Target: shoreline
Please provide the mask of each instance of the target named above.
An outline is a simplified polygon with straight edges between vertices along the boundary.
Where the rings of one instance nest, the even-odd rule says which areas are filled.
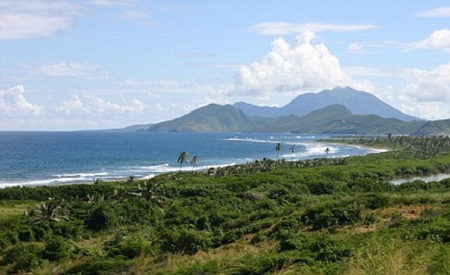
[[[20,188],[51,187],[55,186],[76,185],[96,184],[97,180],[104,183],[125,182],[129,180],[130,176],[128,177],[123,177],[111,179],[93,178],[89,181],[84,179],[79,181],[65,182],[59,182],[55,179],[56,182],[39,184],[39,183],[22,184],[18,183],[0,183],[0,189],[19,187]],[[361,149],[369,150],[372,152],[367,152],[363,154],[358,154],[347,156],[337,156],[323,155],[327,158],[336,158],[356,156],[362,156],[375,153],[382,153],[391,150],[384,148],[380,148],[354,144],[350,144],[343,142],[342,143],[334,141],[324,140],[317,140],[312,143],[338,145],[340,146],[345,145]],[[199,172],[205,172],[212,168],[230,167],[247,163],[247,162],[244,163],[232,163],[221,165],[207,165],[200,168],[198,167],[194,169],[185,167],[182,169],[182,173],[194,171]],[[140,177],[133,176],[135,181],[147,180],[162,175],[166,174],[178,173],[179,169],[174,167],[172,171],[158,172],[154,172],[148,175]],[[308,160],[317,159],[322,157],[316,157],[293,160],[287,157],[285,158],[281,158],[288,162]],[[35,180],[32,182],[46,181],[48,180]],[[256,161],[259,159],[254,159],[251,161]]]

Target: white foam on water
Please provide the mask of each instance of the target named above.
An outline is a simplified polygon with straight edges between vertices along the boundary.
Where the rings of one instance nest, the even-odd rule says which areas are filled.
[[[57,175],[51,175],[54,177],[64,178],[77,177],[88,177],[105,176],[109,174],[106,172],[100,172],[98,173],[68,173]]]

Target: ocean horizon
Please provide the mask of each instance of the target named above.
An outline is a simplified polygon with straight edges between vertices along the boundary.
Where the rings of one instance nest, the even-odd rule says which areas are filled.
[[[85,183],[91,183],[96,180],[109,181],[126,179],[130,177],[137,179],[148,179],[160,174],[180,171],[180,166],[177,162],[179,154],[184,151],[188,153],[191,161],[193,156],[198,156],[200,161],[195,167],[188,162],[181,167],[181,171],[203,171],[213,167],[227,166],[244,163],[265,158],[277,159],[276,144],[281,143],[282,149],[278,156],[287,160],[300,160],[324,157],[334,158],[368,154],[380,150],[342,144],[316,142],[320,139],[330,138],[330,135],[245,133],[171,133],[135,132],[12,132],[0,132],[0,151],[2,155],[0,159],[0,188],[16,186],[31,186]],[[329,148],[328,154],[324,151]]]

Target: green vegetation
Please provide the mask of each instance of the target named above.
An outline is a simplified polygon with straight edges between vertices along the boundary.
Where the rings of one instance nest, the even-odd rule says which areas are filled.
[[[448,274],[450,270],[450,177],[439,182],[425,182],[418,180],[400,185],[390,184],[390,179],[450,172],[450,137],[415,138],[390,136],[341,141],[390,148],[389,152],[337,159],[328,158],[298,161],[263,159],[243,165],[217,168],[207,173],[190,173],[165,174],[146,181],[99,182],[95,184],[28,188],[13,187],[0,190],[0,274],[32,273],[37,274]]]
[[[160,132],[267,132],[278,133],[282,132],[303,133],[334,134],[359,134],[386,135],[389,133],[396,135],[416,135],[421,136],[430,135],[450,135],[450,119],[437,121],[428,121],[419,120],[409,121],[375,115],[356,115],[351,113],[345,106],[338,104],[331,105],[314,110],[302,116],[294,115],[289,115],[276,117],[254,116],[247,116],[241,110],[230,105],[223,105],[211,104],[195,110],[188,114],[176,119],[159,123],[154,125],[147,130],[149,131]]]

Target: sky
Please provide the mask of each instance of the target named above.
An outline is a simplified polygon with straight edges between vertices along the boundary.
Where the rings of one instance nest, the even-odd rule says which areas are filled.
[[[340,86],[347,86],[370,93],[406,114],[430,120],[450,119],[450,2],[434,0],[379,0],[375,1],[343,0],[339,1],[285,0],[246,1],[186,0],[181,1],[141,0],[0,0],[0,130],[67,131],[73,130],[119,128],[136,124],[156,123],[182,116],[193,110],[211,103],[232,104],[239,101],[266,106],[283,106],[300,94],[318,92]]]

